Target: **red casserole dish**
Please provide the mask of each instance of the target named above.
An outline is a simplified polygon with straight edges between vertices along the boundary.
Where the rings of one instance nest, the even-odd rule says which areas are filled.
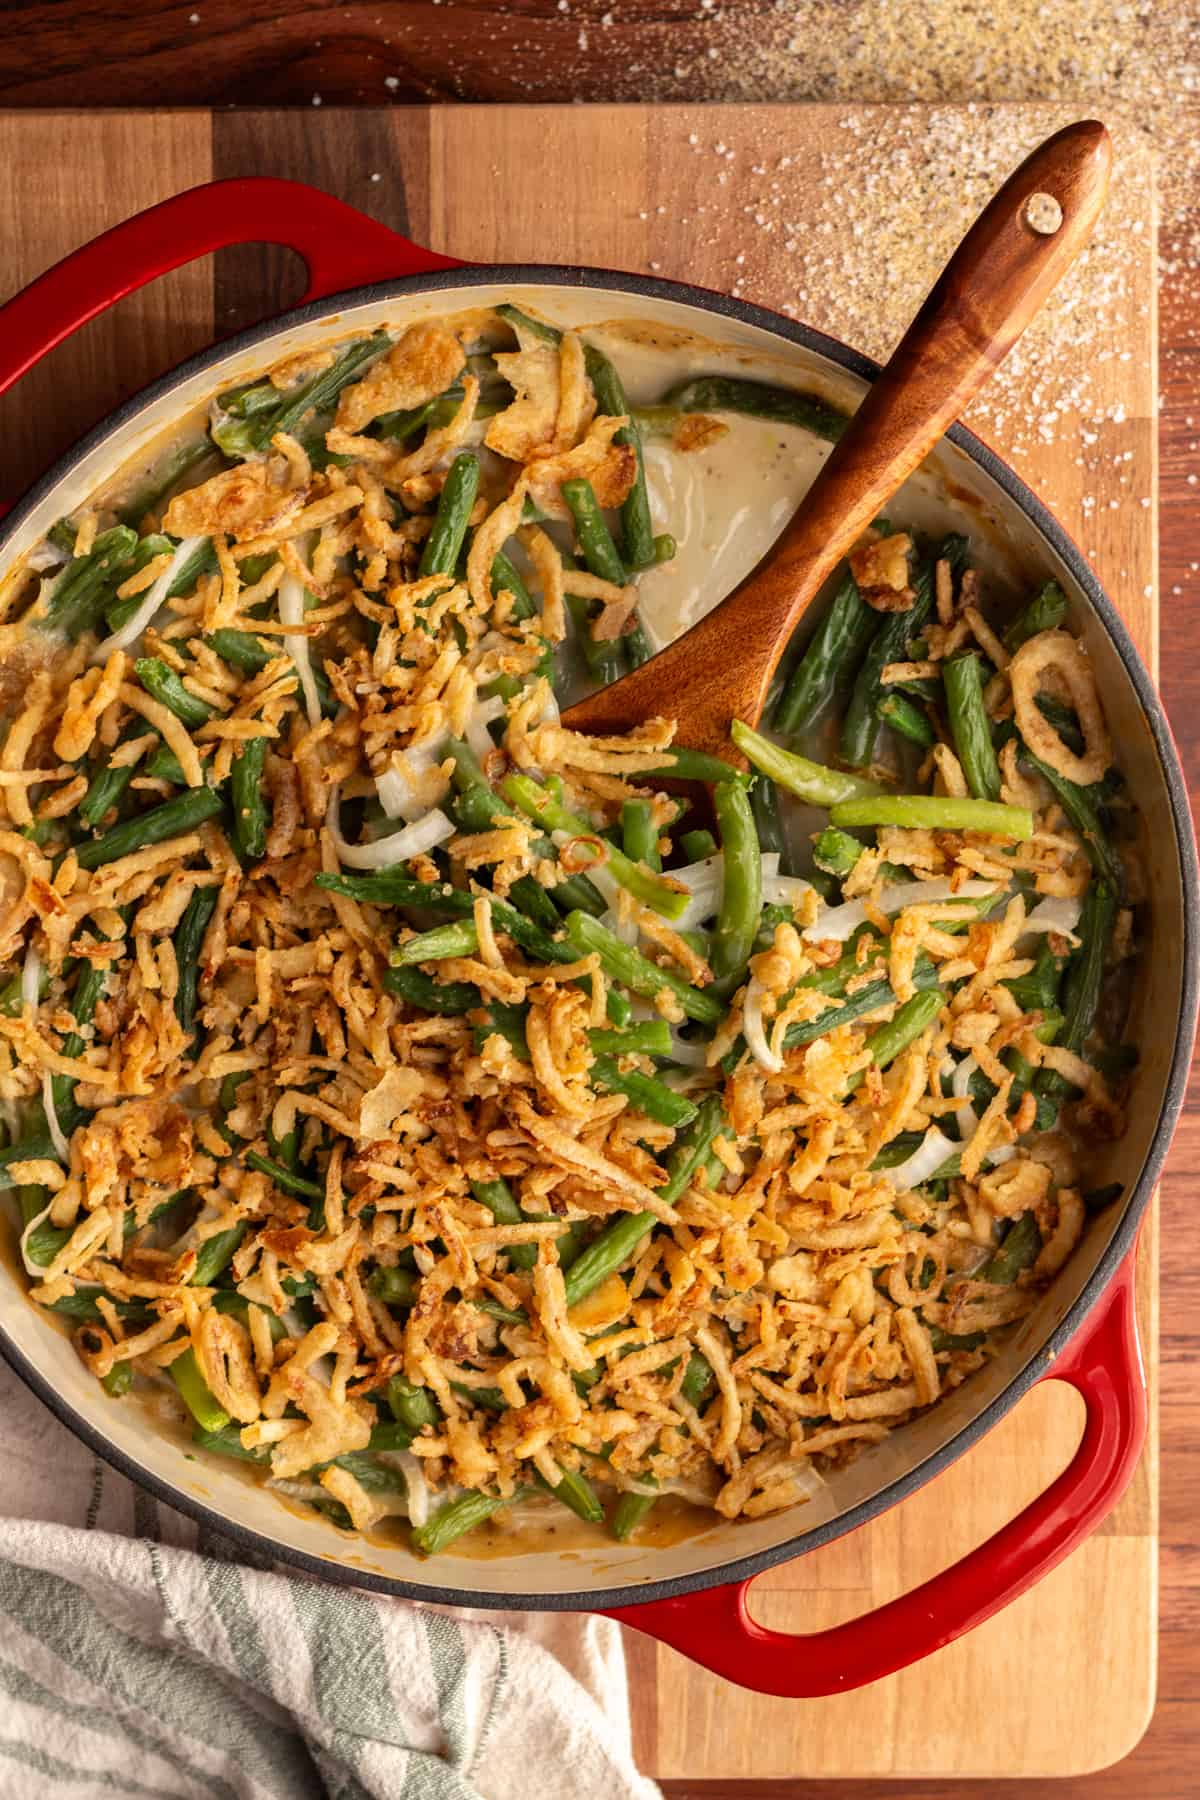
[[[998,561],[1055,574],[1071,598],[1072,625],[1086,640],[1147,828],[1151,935],[1142,1019],[1153,1020],[1125,1138],[1113,1148],[1114,1174],[1126,1188],[1123,1206],[1099,1217],[1053,1289],[985,1372],[837,1476],[819,1518],[810,1506],[749,1525],[723,1524],[665,1550],[612,1546],[565,1561],[546,1554],[419,1563],[404,1547],[348,1546],[321,1522],[295,1519],[230,1471],[183,1462],[175,1445],[129,1408],[102,1417],[94,1385],[9,1279],[0,1281],[0,1349],[29,1386],[92,1448],[171,1505],[217,1526],[252,1550],[326,1578],[453,1605],[602,1612],[666,1642],[727,1679],[776,1696],[814,1696],[850,1689],[913,1663],[993,1615],[1063,1559],[1110,1511],[1129,1480],[1145,1440],[1146,1392],[1133,1308],[1136,1237],[1182,1103],[1197,1012],[1197,869],[1185,788],[1163,709],[1118,616],[1079,552],[1021,481],[975,436],[955,426],[921,474],[973,515]],[[64,260],[0,310],[0,392],[69,334],[125,294],[194,258],[237,243],[267,241],[297,250],[309,268],[309,287],[299,307],[187,362],[126,404],[78,444],[9,513],[0,532],[0,571],[105,477],[210,393],[302,346],[369,325],[512,296],[578,322],[621,311],[675,324],[752,371],[763,364],[851,406],[876,371],[864,357],[814,330],[725,296],[648,278],[575,268],[467,266],[415,245],[315,189],[259,178],[198,187],[127,221]],[[811,1636],[791,1637],[758,1626],[747,1613],[747,1590],[755,1574],[857,1527],[914,1491],[974,1444],[1037,1381],[1050,1374],[1075,1386],[1087,1406],[1084,1436],[1068,1468],[1029,1507],[969,1555],[922,1586],[861,1618]]]

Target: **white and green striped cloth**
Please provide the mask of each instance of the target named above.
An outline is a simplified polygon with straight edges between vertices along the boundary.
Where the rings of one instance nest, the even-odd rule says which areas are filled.
[[[620,1634],[608,1621],[565,1616],[449,1613],[293,1577],[274,1566],[247,1567],[232,1544],[157,1503],[91,1455],[0,1365],[0,1517],[0,1800],[125,1800],[529,1800],[529,1795],[571,1795],[573,1800],[653,1800],[659,1790],[633,1766]]]

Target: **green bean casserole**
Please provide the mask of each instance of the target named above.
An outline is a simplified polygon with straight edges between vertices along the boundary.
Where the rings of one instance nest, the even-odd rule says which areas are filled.
[[[966,536],[930,538],[878,521],[785,664],[764,735],[738,722],[728,763],[674,744],[670,711],[620,738],[564,730],[559,700],[616,677],[656,647],[642,610],[651,579],[669,588],[686,532],[652,503],[654,463],[683,467],[732,430],[755,432],[785,457],[844,423],[822,400],[735,375],[695,375],[632,409],[615,359],[588,336],[502,305],[310,351],[219,397],[136,491],[118,485],[58,524],[4,583],[0,995],[1,1186],[31,1301],[60,1320],[112,1406],[169,1400],[203,1451],[239,1459],[290,1502],[432,1554],[514,1501],[542,1495],[625,1541],[666,1498],[753,1519],[812,1498],[826,1475],[979,1371],[1066,1263],[1091,1212],[1119,1196],[1091,1178],[1121,1120],[1135,1053],[1122,1041],[1136,942],[1133,812],[1116,769],[1092,670],[1053,580],[1013,605],[987,593]]]

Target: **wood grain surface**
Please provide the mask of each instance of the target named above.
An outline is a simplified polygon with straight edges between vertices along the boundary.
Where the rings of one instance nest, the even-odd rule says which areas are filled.
[[[653,118],[639,135],[623,121],[566,113],[539,120],[530,114],[332,112],[76,118],[0,117],[0,219],[10,251],[0,281],[6,292],[106,223],[211,174],[268,172],[308,178],[435,245],[470,257],[540,255],[644,268],[651,252],[638,195],[671,191],[671,143],[684,115]],[[788,1775],[851,1767],[885,1772],[871,1739],[886,1746],[886,1770],[915,1778],[840,1782],[838,1796],[1028,1796],[1046,1792],[1020,1707],[1025,1694],[1058,1716],[1057,1743],[1085,1735],[1093,1722],[1112,1728],[1097,1760],[1124,1752],[1145,1682],[1147,1613],[1117,1607],[1108,1632],[1105,1618],[1153,1521],[1155,1494],[1147,1471],[1113,1530],[1093,1546],[1087,1582],[1076,1582],[1075,1558],[1020,1606],[1038,1609],[1026,1634],[1012,1611],[986,1629],[994,1638],[970,1688],[958,1686],[953,1712],[930,1710],[943,1652],[901,1708],[882,1683],[856,1721],[847,1714],[853,1698],[817,1704]],[[149,298],[125,302],[0,409],[7,447],[5,482],[17,485],[88,422],[171,360],[293,297],[300,283],[288,257],[251,249],[169,277]],[[1188,1608],[1194,1583],[1195,1403],[1186,1374],[1196,1308],[1196,1231],[1188,1232],[1185,1184],[1199,1159],[1193,1113],[1168,1175],[1165,1265],[1169,1305],[1163,1362],[1166,1439],[1163,1678],[1158,1710],[1147,1738],[1118,1770],[1055,1783],[1064,1798],[1132,1792],[1160,1800],[1192,1792],[1187,1749],[1200,1741],[1195,1709],[1197,1662]],[[908,1507],[882,1523],[896,1535],[876,1556],[863,1532],[776,1579],[760,1604],[773,1624],[826,1623],[884,1583],[927,1572],[921,1558],[943,1563],[1006,1517],[994,1474],[950,1505],[949,1487],[970,1459],[936,1485],[942,1503],[907,1527]],[[742,1697],[727,1687],[705,1702],[661,1653],[639,1643],[631,1670],[653,1712],[637,1709],[642,1746],[659,1769],[685,1774],[667,1785],[675,1800],[829,1793],[828,1780],[705,1780],[729,1766],[727,1743]],[[1012,1495],[1032,1493],[1070,1453],[1073,1401],[1045,1386],[986,1444]],[[1192,553],[1186,529],[1195,389],[1178,386],[1163,430],[1165,497],[1178,523],[1163,544],[1162,590],[1180,586]],[[1200,734],[1189,706],[1186,623],[1173,606],[1164,620],[1166,687],[1187,752],[1194,760]],[[1132,393],[1136,453],[1152,459],[1152,358],[1114,369],[1114,392]],[[999,1783],[964,1780],[998,1710],[1010,1769],[1024,1767],[1032,1779]],[[655,249],[664,271],[721,286],[713,246],[680,241],[668,262],[657,230]],[[792,1717],[755,1726],[763,1758],[739,1760],[738,1772],[783,1772],[777,1753],[796,1710],[785,1702]],[[1090,1657],[1068,1666],[1051,1650],[1040,1673],[1028,1661],[1039,1640],[1068,1635],[1081,1619]],[[482,208],[459,172],[486,167],[504,204]],[[532,162],[556,170],[554,203],[516,176]],[[1152,508],[1129,551],[1138,570],[1152,547]],[[1071,480],[1059,469],[1055,505],[1070,522]],[[1186,339],[1189,321],[1167,306],[1162,329]],[[1058,1465],[1030,1455],[1031,1442],[1058,1445]],[[1149,1609],[1153,1591],[1143,1577],[1129,1586]],[[1136,620],[1150,648],[1150,616],[1143,605]],[[810,111],[801,136],[821,130],[819,113]],[[1121,553],[1109,534],[1100,560]],[[761,114],[737,128],[762,132]],[[373,193],[369,173],[388,172]]]

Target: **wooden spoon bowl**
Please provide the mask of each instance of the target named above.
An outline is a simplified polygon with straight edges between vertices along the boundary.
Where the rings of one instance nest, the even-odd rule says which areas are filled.
[[[1111,172],[1112,144],[1104,124],[1085,120],[1059,131],[1035,150],[1004,183],[966,234],[779,539],[759,564],[727,598],[676,641],[631,673],[566,709],[563,723],[589,733],[618,733],[656,715],[675,718],[677,743],[742,761],[728,737],[734,718],[758,725],[775,670],[803,614],[817,596],[825,580],[989,378],[1083,248],[1102,209]]]

